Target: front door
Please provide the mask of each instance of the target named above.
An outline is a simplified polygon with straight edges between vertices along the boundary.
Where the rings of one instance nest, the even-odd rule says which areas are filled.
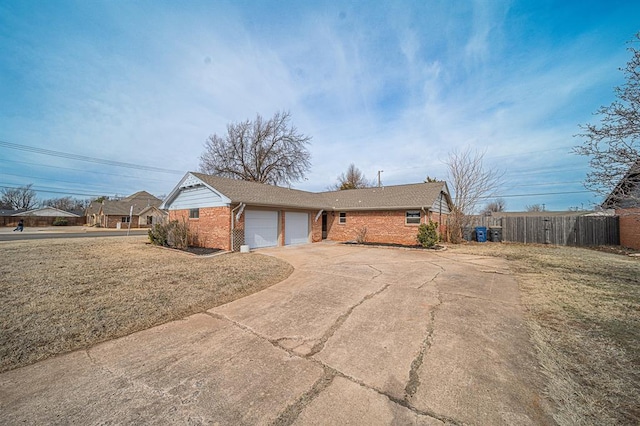
[[[327,237],[327,214],[328,213],[324,212],[322,214],[322,239],[326,239]]]

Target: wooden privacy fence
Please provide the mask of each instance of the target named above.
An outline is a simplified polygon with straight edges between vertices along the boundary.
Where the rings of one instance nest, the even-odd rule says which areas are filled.
[[[490,237],[492,233],[490,228],[499,228],[501,232],[501,241],[512,242],[546,244],[579,246],[620,245],[619,224],[619,218],[615,216],[509,216],[501,217],[473,216],[470,227],[485,226]]]
[[[43,227],[52,226],[54,221],[57,219],[53,216],[0,216],[0,226],[4,227],[9,226],[15,227],[20,219],[24,219],[24,225],[28,227]],[[78,226],[86,224],[86,219],[85,215],[80,217],[64,217],[67,221],[67,226]]]

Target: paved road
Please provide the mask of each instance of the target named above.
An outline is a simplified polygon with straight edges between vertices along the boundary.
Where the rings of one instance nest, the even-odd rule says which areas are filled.
[[[279,425],[356,424],[370,425],[403,424],[438,425],[446,424],[509,425],[554,424],[542,391],[543,383],[523,321],[517,285],[505,260],[467,255],[326,244],[312,244],[261,251],[290,262],[296,269],[288,279],[261,292],[190,317],[0,375],[0,415],[3,424],[211,424],[230,425],[275,424]]]
[[[104,237],[127,236],[127,230],[107,230],[99,229],[99,230],[77,226],[78,227],[67,227],[27,228],[22,232],[14,232],[12,228],[0,228],[0,241],[34,240],[35,239],[62,238]],[[129,235],[147,235],[148,229],[131,229]]]

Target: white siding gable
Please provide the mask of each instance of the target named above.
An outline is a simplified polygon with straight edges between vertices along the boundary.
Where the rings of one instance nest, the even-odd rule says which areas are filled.
[[[449,214],[450,210],[447,201],[447,197],[442,191],[439,197],[438,197],[432,206],[430,210],[435,213]]]
[[[169,197],[170,201],[163,206],[169,210],[176,210],[198,208],[229,206],[230,200],[226,197],[209,186],[193,175],[188,174]]]
[[[181,188],[179,193],[169,207],[170,210],[189,209],[193,208],[216,207],[226,206],[229,205],[229,200],[214,191],[203,185],[186,188]]]

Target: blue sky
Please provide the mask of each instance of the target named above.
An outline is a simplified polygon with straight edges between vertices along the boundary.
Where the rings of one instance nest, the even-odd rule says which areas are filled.
[[[288,109],[298,130],[311,136],[312,167],[306,180],[292,185],[297,189],[324,191],[352,162],[371,179],[381,170],[384,185],[421,182],[427,176],[445,179],[447,153],[469,147],[486,151],[485,166],[505,171],[505,183],[499,192],[512,212],[543,202],[549,211],[588,206],[601,201],[597,195],[586,192],[581,183],[588,169],[587,159],[571,154],[571,148],[580,143],[578,125],[594,121],[593,112],[614,100],[613,88],[624,81],[620,70],[630,58],[626,44],[640,29],[640,1],[398,1],[372,2],[202,1],[0,1],[0,143],[0,187],[33,183],[40,197],[128,194],[144,189],[156,195],[169,193],[185,171],[196,170],[207,136],[226,132],[226,124]],[[122,167],[10,148],[7,143],[162,169],[168,172]]]

